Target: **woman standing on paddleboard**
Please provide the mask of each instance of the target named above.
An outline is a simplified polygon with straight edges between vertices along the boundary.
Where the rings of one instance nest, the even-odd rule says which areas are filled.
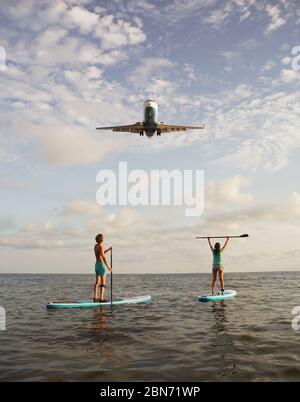
[[[222,265],[221,256],[222,253],[226,247],[229,240],[229,237],[227,237],[226,241],[222,249],[220,243],[216,242],[214,248],[211,243],[210,237],[208,237],[208,242],[210,247],[213,254],[212,275],[213,275],[212,280],[212,295],[214,295],[215,287],[216,283],[217,273],[219,273],[219,277],[221,288],[222,295],[224,291],[224,270]]]
[[[96,259],[95,270],[96,275],[96,279],[94,287],[94,297],[93,301],[96,303],[99,302],[98,297],[98,288],[100,284],[100,302],[105,302],[104,297],[106,285],[106,267],[111,273],[113,269],[109,267],[106,260],[105,255],[108,251],[111,251],[111,247],[106,250],[103,249],[103,244],[104,238],[102,234],[98,234],[95,239],[96,243],[94,247],[94,251]]]

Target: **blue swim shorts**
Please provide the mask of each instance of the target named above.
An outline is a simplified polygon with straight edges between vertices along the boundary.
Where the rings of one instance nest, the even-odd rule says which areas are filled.
[[[106,274],[106,272],[105,265],[103,261],[97,261],[95,265],[95,271],[96,275],[98,275],[102,276]]]

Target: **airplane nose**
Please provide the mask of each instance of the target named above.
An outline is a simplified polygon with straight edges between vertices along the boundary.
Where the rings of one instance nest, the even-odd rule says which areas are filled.
[[[152,137],[154,135],[155,131],[156,130],[151,130],[153,129],[149,130],[146,130],[145,132],[147,136],[148,137]]]

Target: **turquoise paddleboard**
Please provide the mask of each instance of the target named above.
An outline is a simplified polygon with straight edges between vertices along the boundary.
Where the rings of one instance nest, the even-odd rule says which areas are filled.
[[[198,296],[198,301],[206,302],[209,301],[214,301],[230,299],[236,296],[237,294],[238,293],[234,290],[225,290],[223,293],[219,292],[217,294],[213,295],[202,295]]]
[[[95,303],[90,300],[85,301],[65,302],[51,302],[46,305],[47,308],[57,309],[62,308],[94,308],[104,306],[110,306],[111,304],[110,300],[105,302],[101,302]],[[123,298],[113,299],[112,304],[114,305],[133,304],[142,303],[146,303],[151,301],[151,296],[147,295],[143,295],[145,296],[139,296],[128,298]]]

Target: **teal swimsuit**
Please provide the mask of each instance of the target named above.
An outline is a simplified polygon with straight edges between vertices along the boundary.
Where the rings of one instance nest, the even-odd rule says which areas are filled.
[[[106,270],[105,265],[103,261],[97,261],[95,265],[95,271],[96,275],[104,276],[106,274]]]
[[[222,259],[221,257],[222,251],[221,249],[218,253],[215,249],[212,250],[213,254],[213,258],[212,271],[215,272],[223,272]]]
[[[222,264],[221,259],[221,255],[222,251],[221,249],[218,253],[214,248],[213,250],[213,265],[220,265]]]

